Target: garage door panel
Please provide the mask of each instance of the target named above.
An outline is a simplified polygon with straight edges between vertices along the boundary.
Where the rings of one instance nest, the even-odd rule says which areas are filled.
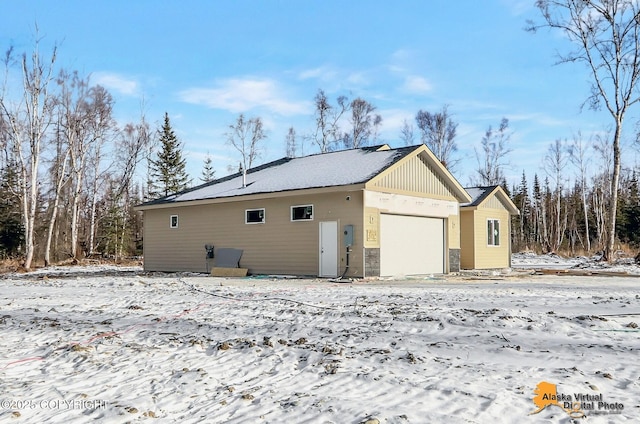
[[[418,275],[440,273],[444,272],[444,219],[401,215],[381,214],[380,219],[380,276]]]

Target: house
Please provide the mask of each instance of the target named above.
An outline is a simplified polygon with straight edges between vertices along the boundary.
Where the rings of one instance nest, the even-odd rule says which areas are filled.
[[[255,274],[279,274],[360,277],[435,274],[458,271],[460,264],[460,203],[471,203],[471,197],[425,145],[397,148],[383,145],[279,160],[138,206],[144,214],[144,266],[146,270],[206,272],[209,268],[204,245],[213,246],[214,261],[218,248],[242,249],[240,265]]]
[[[496,185],[494,186],[465,188],[473,200],[461,205],[460,212],[461,240],[461,260],[460,264],[462,269],[481,269],[502,268],[511,267],[511,215],[519,215],[519,211],[502,187]]]

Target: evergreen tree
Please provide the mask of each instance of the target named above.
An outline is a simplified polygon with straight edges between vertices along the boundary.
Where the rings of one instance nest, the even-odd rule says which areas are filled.
[[[187,188],[190,182],[189,178],[186,172],[186,161],[182,155],[182,146],[175,134],[170,124],[168,113],[165,113],[164,123],[158,131],[160,144],[160,149],[155,160],[150,160],[150,173],[149,196],[152,198],[157,198],[181,191]]]
[[[18,190],[17,183],[17,169],[10,164],[0,171],[0,258],[11,257],[17,255],[24,244],[24,228],[21,219],[21,212],[19,202],[15,194]]]
[[[531,202],[529,196],[529,191],[525,173],[523,170],[521,182],[519,186],[514,186],[513,193],[515,193],[513,197],[513,203],[519,208],[520,214],[512,217],[512,228],[513,246],[518,249],[529,249],[531,240],[530,236],[532,232],[531,223]]]
[[[640,196],[638,186],[637,176],[634,170],[630,178],[622,183],[619,195],[620,200],[617,213],[618,217],[616,222],[618,235],[620,241],[628,243],[633,247],[640,245]]]
[[[203,167],[202,174],[200,180],[205,183],[215,180],[215,171],[213,167],[211,155],[207,152],[204,162]]]

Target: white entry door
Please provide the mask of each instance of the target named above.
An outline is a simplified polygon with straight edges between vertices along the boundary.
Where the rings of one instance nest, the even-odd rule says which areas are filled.
[[[337,277],[338,273],[338,225],[337,221],[327,221],[325,222],[320,222],[319,247],[319,276],[324,277]]]

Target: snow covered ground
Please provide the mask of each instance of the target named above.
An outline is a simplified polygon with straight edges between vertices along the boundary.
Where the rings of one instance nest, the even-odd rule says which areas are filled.
[[[358,281],[335,284],[322,279],[218,278],[189,274],[146,274],[137,269],[102,268],[100,272],[76,267],[0,276],[0,422],[31,423],[139,422],[230,423],[499,423],[574,422],[563,406],[568,396],[584,395],[580,410],[590,423],[640,423],[640,277],[530,275],[524,272],[476,277],[465,275],[396,281]],[[558,400],[533,399],[544,381],[553,386]],[[529,414],[552,402],[538,414]]]
[[[640,266],[635,263],[635,259],[630,257],[620,258],[611,264],[602,260],[601,256],[596,255],[589,257],[582,256],[565,258],[555,254],[551,253],[544,255],[539,255],[532,253],[517,253],[512,255],[512,266],[516,269],[558,269],[556,270],[567,269],[593,271],[619,272],[631,274],[640,274]]]

